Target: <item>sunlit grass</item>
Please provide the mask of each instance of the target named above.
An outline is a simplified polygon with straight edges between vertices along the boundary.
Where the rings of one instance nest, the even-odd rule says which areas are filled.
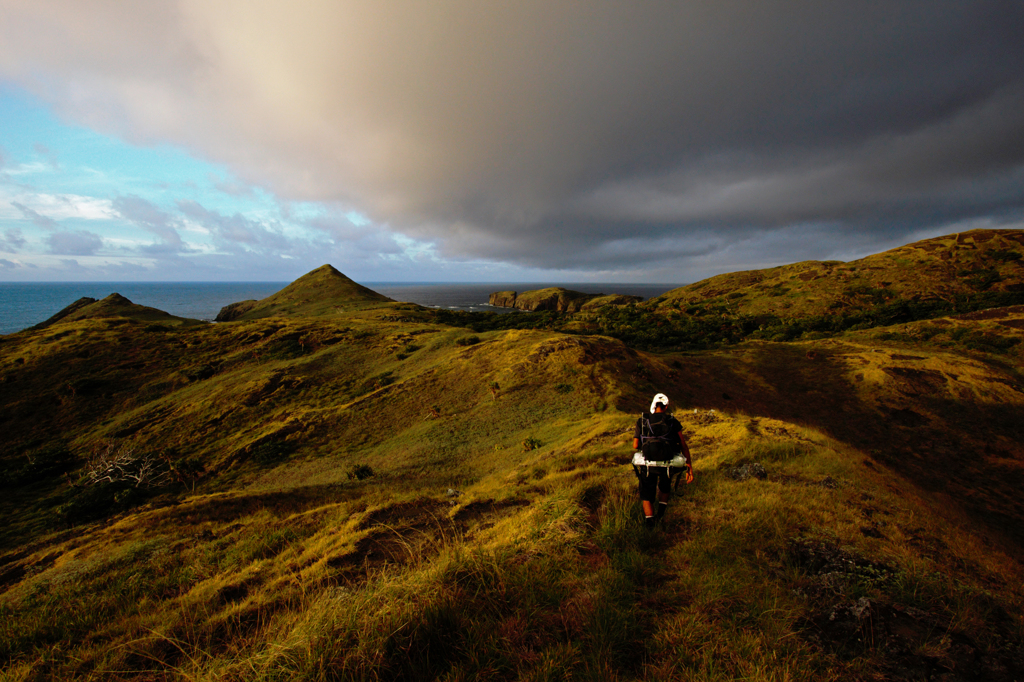
[[[913,650],[949,664],[951,639],[968,632],[980,651],[990,653],[1022,633],[1021,570],[1015,547],[977,512],[1004,499],[982,486],[966,502],[911,475],[932,461],[932,450],[907,451],[901,443],[914,436],[938,452],[945,446],[941,421],[958,410],[990,421],[1001,449],[963,467],[1013,461],[1012,372],[1001,365],[931,349],[910,360],[855,340],[816,345],[755,344],[719,354],[653,356],[634,352],[616,341],[520,330],[475,333],[428,324],[397,304],[380,304],[322,320],[271,318],[145,336],[106,321],[86,320],[0,344],[3,366],[26,370],[11,409],[25,427],[6,448],[21,448],[15,476],[43,472],[35,487],[12,492],[0,576],[0,665],[4,679],[218,679],[835,680],[884,674],[887,652],[817,636],[819,622],[861,600],[925,612],[932,631],[911,642]],[[203,463],[202,475],[110,512],[102,521],[61,526],[53,511],[73,491],[51,466],[49,430],[63,428],[72,462],[113,442]],[[654,389],[668,391],[693,451],[697,481],[672,498],[662,527],[645,530],[629,463],[633,422]],[[921,411],[915,430],[889,423],[892,404]],[[800,553],[808,548],[830,554],[819,567]]]

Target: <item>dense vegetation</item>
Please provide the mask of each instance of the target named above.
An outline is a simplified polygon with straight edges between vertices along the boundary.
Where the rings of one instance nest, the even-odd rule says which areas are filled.
[[[961,295],[949,300],[914,301],[905,299],[887,300],[854,310],[800,318],[781,318],[775,315],[745,315],[733,312],[724,306],[690,306],[685,311],[665,313],[638,306],[609,306],[595,313],[561,313],[550,311],[527,313],[473,313],[444,310],[433,311],[432,315],[438,323],[469,328],[476,332],[516,329],[533,329],[575,334],[595,334],[616,338],[635,348],[647,350],[702,350],[752,340],[788,341],[828,337],[847,331],[895,325],[1001,307],[1024,305],[1024,292],[984,292],[974,295]]]

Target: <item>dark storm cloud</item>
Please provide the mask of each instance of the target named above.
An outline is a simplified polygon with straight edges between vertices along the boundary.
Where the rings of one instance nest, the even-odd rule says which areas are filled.
[[[841,240],[869,233],[873,245],[957,221],[1018,219],[1024,206],[1024,4],[1005,1],[970,3],[941,0],[893,3],[804,2],[758,3],[723,0],[714,3],[434,2],[383,3],[192,1],[144,3],[1,0],[6,16],[0,31],[0,72],[38,91],[77,119],[137,141],[172,140],[229,165],[243,182],[263,185],[287,199],[338,201],[399,232],[432,242],[447,258],[479,257],[544,267],[623,268],[672,260],[681,263],[728,253],[735,244],[798,228]],[[229,243],[272,245],[266,228],[241,218],[182,208]]]

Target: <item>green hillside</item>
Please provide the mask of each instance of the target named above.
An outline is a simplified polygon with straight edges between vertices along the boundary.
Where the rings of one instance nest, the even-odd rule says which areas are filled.
[[[172,327],[202,324],[201,321],[173,316],[163,311],[133,303],[128,299],[115,292],[101,300],[84,297],[66,307],[51,317],[35,326],[34,329],[42,329],[59,322],[67,323],[81,320],[121,318],[123,322],[148,322]]]
[[[1014,295],[1024,295],[1024,230],[974,230],[921,241],[847,263],[836,261],[809,261],[762,270],[724,274],[671,291],[650,303],[657,310],[721,306],[738,315],[773,315],[783,317],[807,317],[862,310],[899,301],[915,304],[933,302],[952,306],[973,297],[1005,298],[1018,302]]]
[[[1021,679],[1024,675],[1024,510],[1018,494],[1024,481],[1024,307],[998,308],[788,342],[749,340],[701,351],[642,351],[610,336],[539,329],[468,329],[420,307],[342,291],[348,279],[325,266],[261,302],[251,318],[218,325],[158,326],[105,317],[65,320],[0,338],[0,484],[0,667],[4,680],[56,679],[197,680],[677,680]],[[651,533],[642,527],[630,462],[632,424],[655,392],[666,392],[694,452],[697,481],[674,497],[664,525]],[[658,321],[660,314],[633,307],[637,320]]]
[[[264,318],[273,316],[296,317],[321,317],[334,315],[351,307],[391,301],[390,299],[356,283],[329,265],[324,265],[299,278],[280,291],[264,299],[238,302],[225,307],[215,319],[219,322]]]
[[[436,311],[432,314],[439,322],[466,326],[476,331],[520,328],[614,337],[635,348],[659,352],[708,350],[754,340],[785,341],[823,339],[851,331],[883,327],[1015,305],[1024,305],[1024,230],[977,230],[923,241],[853,262],[805,262],[764,270],[724,274],[671,291],[637,305],[592,301],[575,313],[544,312],[523,316]]]

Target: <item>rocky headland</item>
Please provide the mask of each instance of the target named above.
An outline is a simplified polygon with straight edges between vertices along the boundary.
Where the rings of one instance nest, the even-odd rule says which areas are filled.
[[[490,294],[489,304],[496,307],[514,308],[526,311],[543,311],[576,312],[595,309],[609,305],[621,306],[633,304],[643,301],[643,297],[619,294],[591,294],[569,290],[561,287],[553,287],[544,289],[527,291],[520,294],[514,291],[503,291]]]

